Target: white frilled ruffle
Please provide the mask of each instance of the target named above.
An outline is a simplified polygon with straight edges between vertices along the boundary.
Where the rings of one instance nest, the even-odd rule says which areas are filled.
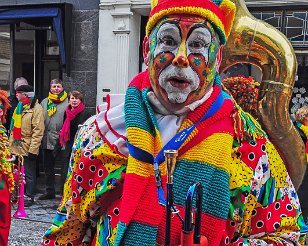
[[[124,105],[125,95],[121,94],[111,94],[106,98],[107,102],[100,105],[97,108],[98,113],[95,118],[95,123],[100,134],[104,140],[104,141],[108,143],[110,147],[115,149],[123,155],[128,157],[128,149],[126,143],[126,138],[127,138],[125,126],[124,111]],[[179,116],[170,114],[166,115],[155,113],[155,115],[162,140],[163,146],[176,134],[182,123],[186,115]]]
[[[126,143],[126,137],[127,137],[125,128],[124,109],[124,104],[125,94],[109,94],[106,99],[106,103],[101,104],[97,108],[98,113],[96,116],[95,122],[97,126],[98,130],[100,134],[103,138],[106,143],[112,148],[116,150],[121,154],[128,157],[128,149]]]

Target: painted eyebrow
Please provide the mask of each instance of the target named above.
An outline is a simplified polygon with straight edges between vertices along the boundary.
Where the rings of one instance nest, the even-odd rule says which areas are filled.
[[[187,37],[189,37],[194,30],[198,28],[203,28],[207,29],[210,33],[212,36],[212,33],[210,29],[208,28],[206,24],[197,24],[191,28],[188,33]]]
[[[168,22],[168,24],[172,24],[176,26],[178,28],[180,37],[182,40],[182,34],[181,29],[179,23],[179,21],[177,20],[169,20],[165,22],[160,26],[167,24]],[[169,29],[164,29],[167,30]]]
[[[164,31],[160,30],[160,34],[161,32],[170,31],[174,31],[175,29],[175,28],[167,26],[168,27],[166,27],[162,30]],[[178,25],[175,24],[177,23],[171,23],[169,24],[174,24],[177,28],[177,29],[179,32],[181,36],[181,31]]]

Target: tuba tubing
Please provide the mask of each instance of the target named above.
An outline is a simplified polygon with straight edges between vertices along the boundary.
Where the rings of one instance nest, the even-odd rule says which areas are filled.
[[[299,134],[295,128],[290,118],[289,111],[289,104],[293,90],[297,66],[296,57],[292,45],[284,35],[274,27],[267,23],[257,19],[251,15],[246,6],[244,0],[231,0],[237,5],[237,10],[232,30],[227,43],[223,50],[223,59],[220,68],[221,72],[235,64],[240,63],[245,63],[252,64],[260,68],[263,74],[262,81],[260,86],[258,102],[258,119],[268,134],[269,138],[276,148],[285,164],[295,188],[298,189],[302,181],[306,168],[305,146]]]

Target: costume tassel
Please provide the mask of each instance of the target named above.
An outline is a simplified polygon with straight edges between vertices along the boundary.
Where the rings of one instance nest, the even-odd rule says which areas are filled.
[[[265,132],[262,128],[258,121],[247,112],[243,111],[241,107],[239,105],[235,104],[235,105],[234,126],[237,139],[240,141],[244,139],[249,140],[253,139],[254,140],[263,136],[267,136]]]

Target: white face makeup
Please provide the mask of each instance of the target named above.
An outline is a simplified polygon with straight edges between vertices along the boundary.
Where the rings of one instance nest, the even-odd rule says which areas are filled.
[[[204,19],[191,17],[171,17],[161,22],[152,33],[150,37],[150,47],[149,70],[153,89],[159,101],[167,107],[172,109],[176,107],[180,108],[190,104],[195,101],[201,99],[211,85],[216,72],[216,58],[219,48],[219,42],[215,37],[216,34],[209,24],[204,21]]]
[[[159,76],[159,85],[166,91],[168,98],[171,103],[184,103],[190,93],[198,88],[200,82],[197,74],[190,67],[181,69],[170,64],[167,68],[163,70]]]
[[[170,23],[164,23],[159,29],[157,33],[157,45],[154,51],[154,57],[161,53],[166,51],[171,52],[176,56],[179,49],[179,45],[181,44],[182,40],[181,36],[180,31],[177,25]],[[203,55],[206,59],[206,64],[208,61],[208,52],[209,46],[212,40],[212,36],[209,30],[205,27],[201,27],[193,30],[186,42],[187,57],[191,54],[199,54]]]
[[[190,92],[196,90],[200,82],[198,76],[192,69],[189,65],[187,68],[182,68],[175,66],[171,63],[160,73],[158,78],[159,84],[166,92],[169,100],[172,103],[181,103],[185,102]],[[161,53],[166,51],[171,52],[174,56],[178,53],[182,39],[181,39],[179,27],[174,24],[168,23],[164,23],[160,28],[157,34],[158,43],[156,48],[154,51],[154,57]]]

